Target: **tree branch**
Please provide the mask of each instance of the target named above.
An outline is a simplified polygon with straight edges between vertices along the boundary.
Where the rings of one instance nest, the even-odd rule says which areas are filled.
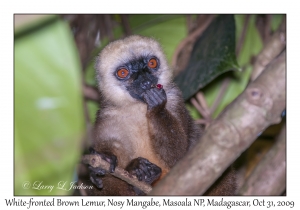
[[[263,159],[256,167],[250,176],[246,181],[238,194],[243,195],[281,195],[286,187],[286,149],[286,129],[285,125],[284,125],[277,139],[275,144],[269,152],[265,155]]]
[[[224,111],[208,128],[202,137],[200,142],[182,159],[178,162],[164,178],[156,185],[150,193],[150,195],[196,195],[203,194],[236,158],[246,149],[250,146],[260,132],[272,124],[279,123],[281,119],[281,114],[286,105],[285,100],[286,94],[285,90],[286,82],[286,71],[285,50],[281,55],[276,58],[262,73],[257,79],[250,84],[244,92],[227,107]]]
[[[99,102],[99,93],[97,89],[97,88],[90,86],[85,84],[85,85],[82,86],[84,98],[90,100],[94,101]]]
[[[122,27],[124,31],[124,33],[127,37],[128,36],[132,34],[132,32],[129,21],[128,16],[127,14],[122,14],[124,15],[120,15],[121,19]]]
[[[203,117],[203,118],[207,119],[210,118],[209,112],[208,114],[207,112],[195,98],[191,98],[191,100],[190,100],[192,104]]]
[[[125,170],[119,167],[116,167],[114,173],[110,173],[114,176],[117,177],[138,188],[147,194],[152,190],[152,187],[149,185],[143,182],[139,181],[136,177],[131,175]],[[84,155],[81,160],[81,161],[83,164],[87,164],[95,168],[95,167],[99,167],[107,171],[109,171],[110,165],[109,163],[104,160],[103,160],[97,155]]]
[[[213,114],[217,108],[223,98],[226,91],[230,83],[230,79],[228,77],[226,78],[222,81],[222,82],[219,93],[218,94],[210,109],[210,113]]]
[[[281,25],[276,33],[271,37],[269,41],[264,48],[259,54],[254,64],[252,73],[251,78],[252,81],[256,79],[270,62],[284,50],[286,45],[286,26],[285,17]]]

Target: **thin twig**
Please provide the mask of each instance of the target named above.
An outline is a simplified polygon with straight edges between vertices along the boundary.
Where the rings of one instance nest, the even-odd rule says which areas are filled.
[[[203,108],[208,115],[210,119],[211,112],[210,114],[210,112],[209,107],[206,100],[204,95],[202,91],[200,91],[196,94],[196,98],[199,103]]]
[[[264,45],[267,43],[270,37],[271,33],[271,15],[269,14],[267,15],[258,15],[256,21],[256,27],[262,40]]]
[[[193,105],[203,117],[204,118],[206,119],[209,118],[209,114],[205,111],[195,98],[191,98],[191,100],[190,100]]]
[[[205,129],[210,125],[211,121],[210,119],[197,119],[196,121],[195,119],[195,124],[202,125],[206,126],[205,127]]]
[[[121,19],[122,26],[124,30],[125,35],[128,36],[132,34],[132,31],[129,23],[128,16],[129,15],[122,14],[124,15],[120,15]]]
[[[112,15],[110,14],[105,14],[103,15],[104,19],[105,22],[104,22],[107,32],[106,30],[109,40],[109,41],[113,41],[114,40],[113,27]]]
[[[189,15],[186,15],[186,21],[187,25],[188,33],[189,34],[194,30],[195,26],[193,19],[191,14],[187,14]]]
[[[264,29],[264,36],[265,38],[264,43],[268,42],[269,38],[270,40],[271,32],[270,34],[271,30],[271,20],[272,18],[270,14],[267,14],[266,17],[266,23]]]
[[[198,36],[200,36],[203,32],[208,26],[212,21],[214,19],[214,15],[209,15],[204,23],[197,29],[192,33],[185,38],[178,46],[175,51],[172,58],[172,67],[176,66],[178,57],[183,48],[188,44],[186,43],[192,42],[190,41],[195,41]]]
[[[99,93],[95,87],[87,85],[83,85],[83,92],[84,98],[90,100],[94,101],[99,102]]]
[[[254,64],[252,73],[251,77],[251,81],[255,80],[261,73],[272,60],[277,56],[285,49],[286,45],[286,25],[285,18],[284,18],[279,28],[273,35],[263,49],[258,55]]]
[[[220,90],[217,96],[210,109],[210,113],[213,114],[220,103],[221,101],[224,96],[226,90],[227,90],[229,83],[230,79],[228,77],[226,78],[222,81],[222,82]]]
[[[237,45],[236,48],[236,55],[238,56],[240,54],[245,38],[247,33],[248,27],[250,20],[250,15],[246,15],[244,24],[242,32]]]

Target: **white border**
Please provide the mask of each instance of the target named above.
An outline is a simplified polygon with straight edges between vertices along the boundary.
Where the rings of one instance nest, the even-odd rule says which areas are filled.
[[[263,13],[287,13],[287,112],[287,158],[288,162],[287,193],[287,197],[266,197],[270,200],[294,200],[298,207],[299,187],[299,146],[300,137],[299,133],[300,105],[298,99],[300,95],[299,54],[299,23],[300,17],[298,14],[299,5],[294,1],[261,1],[256,0],[248,1],[221,0],[215,1],[174,1],[170,4],[169,1],[98,1],[84,1],[80,2],[70,1],[36,1],[29,0],[25,1],[13,1],[1,3],[1,36],[0,40],[1,44],[1,63],[0,80],[1,102],[0,116],[1,144],[1,162],[0,206],[6,207],[4,198],[13,198],[13,109],[13,45],[13,13],[46,13],[50,14],[55,13]],[[234,197],[234,199],[243,200],[252,200],[256,197]],[[61,199],[74,200],[82,199],[77,197],[64,197]],[[51,199],[51,197],[37,197],[38,200]],[[15,197],[20,200],[23,197]],[[27,201],[30,197],[24,197]],[[75,207],[63,207],[70,209]]]

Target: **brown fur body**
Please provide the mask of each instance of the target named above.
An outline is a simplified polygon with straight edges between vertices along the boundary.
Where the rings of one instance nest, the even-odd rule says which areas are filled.
[[[111,105],[103,107],[98,113],[95,129],[95,136],[96,140],[94,146],[95,151],[110,152],[118,157],[118,166],[125,168],[131,160],[139,157],[143,157],[147,159],[151,162],[157,165],[167,172],[186,152],[190,145],[194,144],[198,136],[195,126],[186,109],[182,100],[180,100],[180,93],[174,85],[167,93],[168,96],[171,94],[179,100],[172,101],[172,97],[169,97],[165,110],[161,112],[147,111],[147,105],[141,102],[137,102],[129,106],[115,107]]]

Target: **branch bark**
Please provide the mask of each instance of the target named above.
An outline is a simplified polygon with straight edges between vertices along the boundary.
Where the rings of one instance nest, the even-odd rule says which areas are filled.
[[[137,187],[145,193],[148,194],[152,189],[153,188],[149,185],[143,182],[139,181],[136,177],[131,175],[125,170],[119,167],[116,167],[114,173],[110,173],[114,176],[119,178],[136,187]],[[103,160],[97,155],[84,155],[81,160],[81,161],[83,164],[87,164],[95,168],[96,167],[100,167],[105,170],[108,171],[109,171],[110,164],[104,160]]]
[[[256,167],[250,176],[246,181],[238,194],[243,195],[281,195],[286,187],[286,129],[285,125],[284,125],[277,139],[275,144],[269,152],[265,155],[263,159]]]
[[[286,82],[286,57],[285,50],[266,68],[256,80],[252,82],[242,94],[226,108],[222,114],[212,123],[194,148],[172,168],[170,172],[156,185],[150,193],[150,195],[198,195],[203,194],[236,158],[246,149],[250,146],[260,132],[272,124],[279,123],[281,119],[281,114],[286,106],[285,101],[286,94],[285,90]]]
[[[99,98],[99,93],[96,88],[88,85],[84,85],[82,86],[83,94],[85,99],[94,101],[99,102],[100,96]]]
[[[275,32],[268,42],[264,48],[259,54],[254,64],[252,73],[251,78],[252,81],[256,79],[270,62],[284,50],[286,45],[286,24],[285,17],[282,23],[277,32]]]

